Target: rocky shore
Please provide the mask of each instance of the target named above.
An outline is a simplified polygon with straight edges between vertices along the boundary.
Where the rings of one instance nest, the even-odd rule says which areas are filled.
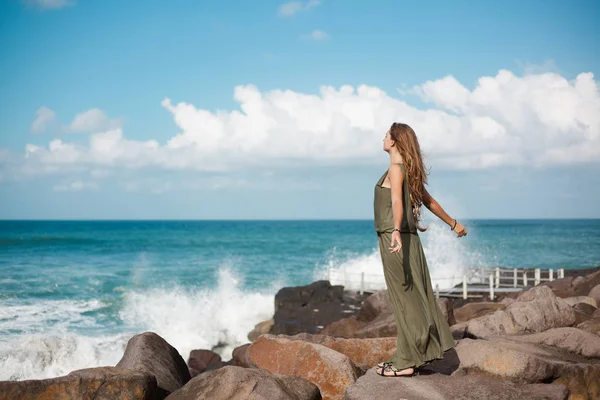
[[[447,317],[456,341],[456,348],[447,352],[444,359],[432,363],[422,369],[419,376],[408,378],[380,377],[375,372],[375,365],[395,353],[396,329],[386,291],[360,295],[322,280],[307,286],[280,289],[275,299],[275,313],[272,320],[260,322],[248,336],[248,343],[235,349],[230,360],[223,361],[219,355],[207,349],[193,350],[186,362],[176,349],[155,333],[145,332],[130,338],[121,361],[115,365],[74,371],[67,375],[53,379],[0,382],[0,400],[66,399],[181,400],[214,399],[288,399],[292,400],[315,399],[424,399],[600,399],[600,268],[582,271],[570,271],[565,278],[545,283],[499,299],[494,302],[439,299],[439,305]]]

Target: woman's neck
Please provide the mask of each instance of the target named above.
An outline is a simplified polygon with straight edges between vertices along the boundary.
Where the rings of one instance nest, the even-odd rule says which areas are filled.
[[[390,158],[390,164],[399,163],[403,163],[403,159],[400,153],[396,150],[397,151],[391,151],[389,152]]]

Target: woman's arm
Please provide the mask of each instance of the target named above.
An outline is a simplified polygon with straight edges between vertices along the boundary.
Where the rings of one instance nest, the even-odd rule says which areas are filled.
[[[404,212],[403,211],[403,207],[402,190],[404,177],[399,164],[391,164],[388,173],[390,179],[392,211],[394,224],[394,229],[400,229]],[[392,234],[390,252],[399,252],[402,246],[400,232],[395,230]]]
[[[425,188],[423,188],[423,204],[435,215],[451,227],[454,226],[455,220],[450,217],[445,211],[439,203],[431,196]],[[457,233],[459,237],[466,235],[467,233],[466,229],[460,223],[456,222],[456,225],[453,230]]]

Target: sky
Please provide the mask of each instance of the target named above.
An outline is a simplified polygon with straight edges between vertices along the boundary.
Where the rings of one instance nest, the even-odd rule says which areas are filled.
[[[389,155],[382,150],[383,136],[393,121],[408,123],[417,133],[429,172],[428,190],[453,218],[600,218],[600,23],[599,1],[370,1],[312,0],[301,1],[73,0],[0,0],[0,219],[372,219],[374,186],[389,164]]]

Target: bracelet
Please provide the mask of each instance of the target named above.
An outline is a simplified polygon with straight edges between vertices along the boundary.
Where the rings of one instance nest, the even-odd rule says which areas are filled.
[[[454,230],[455,226],[456,228],[457,222],[455,218],[454,222],[454,226],[450,229],[453,230]]]
[[[394,228],[392,232],[396,231],[401,232],[401,229],[399,228]]]

